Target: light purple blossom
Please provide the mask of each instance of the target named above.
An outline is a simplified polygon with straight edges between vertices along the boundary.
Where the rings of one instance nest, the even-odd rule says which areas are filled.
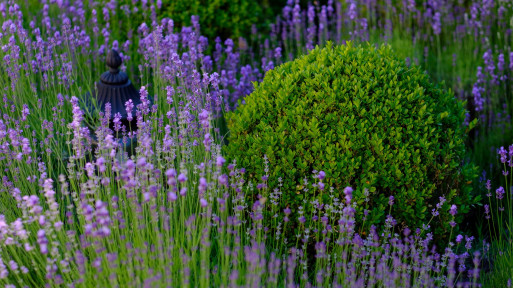
[[[216,160],[216,163],[217,167],[221,167],[225,164],[226,160],[221,156],[218,156]]]
[[[177,178],[178,181],[182,183],[186,182],[187,180],[187,178],[185,174],[181,173],[180,173]]]
[[[349,205],[351,202],[352,198],[352,194],[353,190],[351,186],[350,188],[349,186],[345,188],[344,187],[344,192],[346,203]]]
[[[457,213],[457,206],[453,204],[454,205],[451,205],[449,212],[452,216],[455,216]]]
[[[505,193],[505,191],[503,187],[501,186],[497,189],[496,190],[496,198],[500,200],[502,200]]]

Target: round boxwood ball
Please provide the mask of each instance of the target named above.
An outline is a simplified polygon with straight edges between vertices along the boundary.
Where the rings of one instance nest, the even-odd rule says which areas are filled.
[[[324,48],[317,47],[308,54],[268,72],[264,79],[236,110],[227,115],[229,132],[228,144],[224,149],[229,158],[236,159],[238,167],[244,167],[254,183],[258,183],[264,174],[264,154],[269,158],[268,187],[278,187],[278,177],[283,179],[280,207],[281,211],[287,207],[294,211],[316,199],[328,200],[330,187],[334,187],[334,195],[343,201],[343,188],[351,185],[354,189],[353,196],[358,205],[356,217],[359,224],[382,225],[390,210],[389,203],[390,196],[394,196],[394,204],[390,213],[399,224],[414,228],[429,223],[436,236],[451,229],[449,224],[453,219],[449,212],[450,204],[458,205],[456,224],[478,199],[472,196],[470,184],[477,174],[474,165],[464,163],[466,129],[462,124],[465,117],[464,103],[456,100],[451,92],[439,88],[430,82],[429,78],[419,67],[409,66],[395,57],[390,47],[385,45],[377,48],[369,44],[357,47],[350,42],[341,46],[334,46],[330,43]],[[326,172],[324,192],[317,189],[302,190],[303,178],[311,176],[314,170]],[[438,211],[439,215],[431,219],[441,196],[447,200]],[[367,215],[363,223],[364,210]]]

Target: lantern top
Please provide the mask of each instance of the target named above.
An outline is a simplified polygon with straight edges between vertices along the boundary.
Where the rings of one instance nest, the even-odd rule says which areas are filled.
[[[106,62],[107,66],[109,66],[111,74],[112,73],[118,73],[119,71],[119,67],[121,66],[122,62],[122,60],[119,54],[116,50],[112,49],[108,52],[108,53],[106,57]]]
[[[125,105],[128,100],[132,100],[133,106],[131,113],[132,117],[132,127],[136,127],[135,118],[132,116],[136,114],[136,106],[141,103],[139,92],[132,84],[125,72],[118,70],[122,63],[122,59],[116,50],[112,49],[108,53],[106,57],[106,63],[109,68],[109,71],[103,73],[100,78],[100,81],[96,82],[96,89],[91,93],[87,92],[84,101],[84,108],[88,110],[93,115],[99,111],[105,112],[105,107],[106,103],[111,103],[111,112],[110,116],[111,122],[110,126],[112,126],[112,121],[118,112],[121,117],[121,122],[127,127],[129,126],[128,119],[128,114]],[[93,97],[98,105],[96,109],[92,102],[92,101]]]
[[[100,79],[102,83],[109,85],[122,85],[128,82],[128,76],[123,72],[118,69],[122,63],[122,59],[116,50],[113,49],[108,52],[106,59],[106,63],[110,70],[102,74]]]

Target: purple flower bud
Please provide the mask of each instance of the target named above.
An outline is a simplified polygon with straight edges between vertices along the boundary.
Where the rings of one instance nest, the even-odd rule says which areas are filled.
[[[206,151],[210,151],[210,146],[212,141],[211,140],[211,135],[208,133],[206,133],[204,137],[203,143],[205,147]]]
[[[144,168],[146,165],[147,164],[146,159],[145,157],[142,157],[138,159],[136,163],[136,167],[140,168]]]
[[[169,200],[173,202],[177,200],[177,196],[176,193],[172,192],[169,192],[168,195]]]
[[[87,164],[86,162],[85,169],[89,178],[92,178],[94,175],[94,168],[93,164],[92,164],[88,162]]]
[[[318,174],[318,179],[321,180],[325,179],[326,174],[325,173],[324,171],[320,171]]]
[[[206,190],[208,186],[207,180],[203,177],[202,176],[199,180],[199,184],[198,189],[200,193],[204,193]]]
[[[324,190],[325,186],[325,184],[321,182],[320,181],[317,185],[320,190]]]
[[[489,212],[490,214],[489,205],[487,204],[484,205],[485,214],[485,218],[488,220],[490,217]]]
[[[104,173],[106,169],[105,165],[104,162],[105,164],[105,159],[103,157],[99,157],[96,162],[97,165],[100,173]]]
[[[166,171],[166,177],[168,178],[167,183],[172,186],[176,185],[176,181],[175,178],[177,174],[176,170],[171,168]]]
[[[167,104],[171,105],[173,102],[173,97],[175,93],[175,91],[173,87],[171,86],[167,86],[166,88]]]
[[[39,218],[39,220],[38,221],[41,226],[44,226],[46,224],[46,220],[44,215],[40,215]]]
[[[505,192],[504,188],[502,186],[500,187],[496,190],[496,198],[500,200],[502,200]]]
[[[216,164],[218,167],[222,167],[226,161],[222,156],[218,156],[216,160]]]
[[[292,210],[288,207],[284,209],[284,214],[286,215],[290,215],[291,211]]]
[[[218,178],[219,183],[224,186],[227,186],[228,185],[228,181],[229,179],[227,175],[225,174],[221,175]]]
[[[440,12],[436,12],[434,16],[433,15],[433,20],[432,25],[433,31],[435,35],[439,35],[441,32],[441,16]]]
[[[114,129],[117,133],[121,128],[121,118],[122,118],[120,113],[118,112],[116,113],[115,113],[113,121],[114,127]]]
[[[125,107],[127,114],[127,119],[130,123],[133,119],[133,115],[132,114],[134,107],[134,105],[132,99],[130,99],[125,103]]]
[[[459,243],[463,240],[463,236],[460,234],[461,235],[457,235],[456,240],[457,243]]]
[[[344,192],[347,205],[348,204],[350,204],[352,199],[352,194],[353,190],[351,186],[350,188],[349,186],[345,188],[344,187]]]
[[[503,148],[505,147],[501,146],[498,152],[499,156],[500,154],[500,159],[501,163],[506,163],[507,157],[507,151]]]
[[[468,237],[469,236],[465,236],[466,240],[465,248],[468,250],[472,248],[472,241],[474,240],[474,236]]]
[[[394,203],[394,198],[395,200],[394,196],[390,196],[389,199],[388,205],[389,204],[391,207]]]
[[[457,213],[457,206],[453,204],[450,208],[450,209],[449,213],[453,216],[455,216]]]
[[[184,183],[186,180],[187,182],[187,177],[182,173],[181,172],[179,176],[178,174],[178,178],[177,178],[179,182]]]
[[[201,207],[205,207],[209,204],[208,203],[203,197],[202,199],[201,197],[200,202]]]

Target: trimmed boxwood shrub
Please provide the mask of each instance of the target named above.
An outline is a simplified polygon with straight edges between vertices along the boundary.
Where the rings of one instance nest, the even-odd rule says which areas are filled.
[[[283,179],[281,209],[288,207],[293,211],[318,197],[328,197],[328,187],[332,186],[341,200],[344,186],[352,186],[354,199],[358,202],[357,221],[361,222],[365,209],[370,210],[364,225],[383,223],[389,209],[389,196],[394,196],[395,202],[391,214],[399,224],[417,227],[429,222],[441,195],[447,200],[437,216],[429,224],[439,237],[450,228],[449,223],[453,218],[448,212],[451,204],[458,205],[457,223],[478,199],[472,196],[470,184],[477,174],[475,165],[464,163],[466,129],[462,124],[465,117],[464,103],[456,100],[451,92],[439,88],[430,82],[429,77],[417,66],[409,66],[395,57],[389,46],[355,46],[350,42],[342,46],[334,46],[330,43],[323,49],[318,47],[307,55],[269,71],[264,79],[236,110],[227,115],[229,134],[225,153],[237,162],[237,166],[246,168],[253,182],[258,183],[264,174],[264,154],[269,158],[268,187],[277,187],[278,176]],[[301,186],[303,177],[312,175],[313,170],[326,172],[326,189],[322,193],[317,189],[304,192]]]

